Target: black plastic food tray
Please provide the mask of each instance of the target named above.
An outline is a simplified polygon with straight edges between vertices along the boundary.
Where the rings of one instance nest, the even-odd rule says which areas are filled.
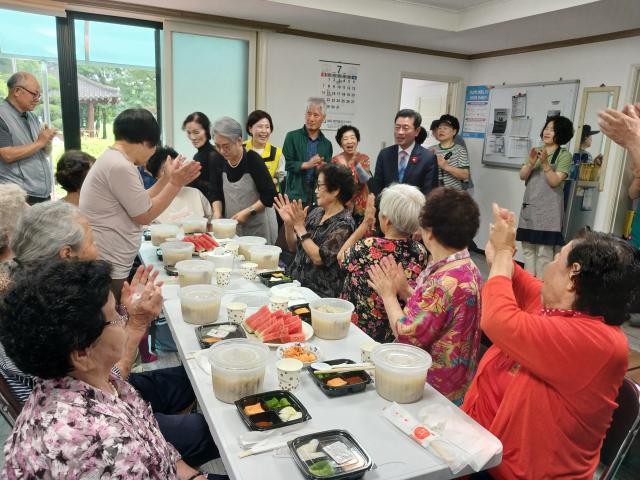
[[[243,327],[238,324],[234,324],[230,322],[226,322],[224,323],[215,323],[202,325],[196,328],[196,336],[201,347],[202,348],[208,348],[217,343],[208,343],[203,341],[202,338],[206,336],[205,333],[212,328],[215,328],[220,326],[233,324],[237,326],[236,332],[232,332],[224,338],[224,340],[236,338],[246,338],[246,333]]]
[[[240,399],[235,402],[239,414],[244,422],[250,430],[259,431],[265,431],[305,422],[312,418],[305,407],[292,393],[282,390],[276,390],[247,396]],[[302,413],[302,418],[287,422],[282,422],[276,413],[281,409],[279,408],[272,410],[266,408],[265,401],[272,398],[277,398],[279,399],[286,398],[294,409]],[[266,411],[266,413],[248,416],[245,412],[243,407],[259,402],[263,403],[263,407]],[[259,426],[254,423],[262,420],[267,420],[275,422],[270,426]],[[260,417],[254,419],[253,417]]]
[[[331,376],[328,379],[337,377],[344,378],[357,374],[365,379],[363,382],[339,387],[330,387],[328,385],[315,375],[314,370],[310,365],[307,369],[313,380],[317,385],[326,395],[334,397],[357,393],[364,391],[366,387],[372,380],[369,374],[365,371],[349,372],[344,373],[326,374]],[[323,362],[332,365],[357,363],[349,359],[336,359]]]

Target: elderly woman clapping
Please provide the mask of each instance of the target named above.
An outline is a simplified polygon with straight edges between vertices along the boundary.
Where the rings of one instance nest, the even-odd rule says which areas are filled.
[[[410,286],[414,287],[418,276],[423,268],[428,254],[422,245],[411,238],[413,233],[418,230],[420,212],[425,202],[425,196],[420,190],[413,186],[405,184],[395,184],[384,189],[381,195],[379,221],[383,237],[366,237],[367,233],[375,222],[374,195],[369,195],[365,212],[365,218],[339,252],[338,258],[343,269],[347,272],[341,297],[354,304],[355,308],[352,319],[362,330],[378,342],[388,342],[394,340],[382,298],[368,285],[368,272],[371,267],[378,264],[382,258],[389,255],[401,266]]]
[[[295,254],[294,260],[288,267],[287,271],[290,276],[323,297],[337,297],[341,291],[345,276],[338,263],[338,251],[354,231],[354,222],[350,213],[345,209],[345,205],[352,197],[354,190],[354,182],[350,170],[344,166],[331,164],[323,166],[319,171],[318,180],[315,191],[318,206],[307,215],[309,207],[303,208],[300,200],[289,201],[288,196],[279,195],[275,202],[276,208],[284,222],[287,247]]]
[[[10,241],[18,219],[24,210],[28,209],[28,205],[26,202],[27,194],[20,186],[13,184],[0,184],[0,204],[2,207],[0,210],[0,290],[6,287],[9,275],[9,262],[13,256],[10,246]]]
[[[490,473],[495,478],[556,478],[591,479],[599,461],[599,452],[616,406],[616,397],[626,371],[628,350],[626,338],[619,325],[628,318],[629,305],[639,280],[640,253],[624,241],[607,234],[590,232],[566,245],[546,267],[541,281],[514,263],[516,221],[513,214],[493,204],[494,219],[486,252],[491,271],[482,293],[482,329],[493,343],[480,362],[477,374],[465,398],[463,409],[500,439],[504,447],[503,462]]]
[[[99,478],[122,476],[129,478],[205,478],[181,459],[179,454],[163,437],[150,407],[129,384],[113,374],[112,368],[124,351],[126,340],[125,325],[128,320],[117,312],[114,296],[110,291],[111,267],[103,261],[69,261],[56,260],[27,268],[16,275],[0,306],[0,334],[7,351],[21,370],[36,377],[33,392],[27,401],[5,446],[4,478]]]
[[[270,174],[261,156],[252,150],[246,151],[242,142],[242,126],[230,117],[222,117],[213,124],[213,137],[216,149],[223,158],[215,162],[213,168],[214,176],[211,181],[212,193],[212,204],[215,218],[232,218],[238,221],[237,233],[241,236],[253,235],[266,238],[268,243],[273,244],[277,237],[277,222],[275,212],[272,207],[276,190]]]
[[[479,224],[479,209],[473,199],[464,191],[445,187],[433,190],[428,196],[420,217],[421,236],[432,257],[431,262],[419,276],[414,289],[409,284],[403,268],[389,256],[369,270],[370,285],[378,294],[384,303],[391,330],[399,342],[412,344],[423,348],[430,353],[433,359],[433,364],[428,373],[427,380],[436,389],[455,403],[460,403],[473,377],[477,364],[477,354],[481,335],[479,328],[481,273],[471,259],[467,248],[477,231]],[[401,308],[400,299],[406,300],[406,308]]]

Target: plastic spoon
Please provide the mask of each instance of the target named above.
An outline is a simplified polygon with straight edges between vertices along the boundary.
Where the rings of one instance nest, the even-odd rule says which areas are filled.
[[[374,369],[376,367],[371,363],[348,363],[337,365],[330,365],[323,362],[311,363],[311,367],[315,370],[314,373],[321,374],[346,372],[368,370]],[[315,368],[320,367],[322,368]]]

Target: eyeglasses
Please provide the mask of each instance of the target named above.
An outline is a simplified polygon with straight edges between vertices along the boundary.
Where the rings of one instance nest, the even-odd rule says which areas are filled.
[[[119,305],[116,309],[119,317],[115,320],[107,321],[105,325],[109,325],[120,326],[124,327],[127,325],[129,318],[128,311],[124,305]]]
[[[325,187],[327,185],[324,183],[319,183],[319,181],[316,185],[316,189],[319,190],[320,190],[321,187]]]
[[[40,99],[41,97],[41,93],[39,92],[33,92],[23,86],[20,85],[16,87],[19,88],[20,88],[31,94],[34,100]]]

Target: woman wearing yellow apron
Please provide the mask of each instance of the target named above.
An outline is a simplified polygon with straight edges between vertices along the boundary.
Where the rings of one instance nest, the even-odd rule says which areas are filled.
[[[553,260],[555,248],[564,244],[562,232],[564,209],[563,185],[572,168],[572,156],[566,148],[560,147],[570,141],[574,133],[572,122],[568,118],[561,116],[548,117],[540,136],[544,144],[538,148],[532,148],[528,158],[520,169],[520,179],[525,181],[526,187],[522,204],[516,238],[522,242],[525,270],[541,279],[545,265]]]
[[[285,174],[285,159],[281,148],[270,144],[269,141],[270,136],[273,131],[273,122],[271,117],[267,112],[260,110],[255,110],[248,116],[246,124],[246,131],[252,137],[244,143],[247,151],[253,150],[262,157],[269,171],[278,192],[281,192],[280,183],[284,180]]]

